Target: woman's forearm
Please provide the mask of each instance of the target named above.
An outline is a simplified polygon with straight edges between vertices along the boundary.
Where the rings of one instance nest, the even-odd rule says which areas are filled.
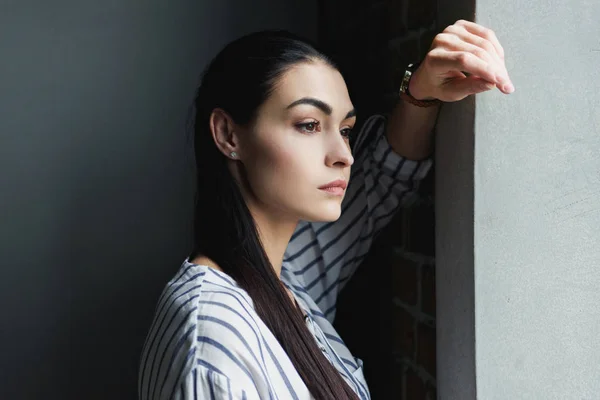
[[[433,145],[433,134],[434,128],[439,112],[440,106],[424,108],[413,105],[401,99],[400,99],[394,108],[389,118],[387,129],[387,135],[388,141],[395,152],[408,159],[415,160],[421,160],[431,156]]]

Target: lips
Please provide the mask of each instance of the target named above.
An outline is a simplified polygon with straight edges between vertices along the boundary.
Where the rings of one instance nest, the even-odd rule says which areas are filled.
[[[319,189],[334,195],[343,195],[347,186],[347,184],[345,180],[336,180],[329,183],[320,187],[319,188]]]

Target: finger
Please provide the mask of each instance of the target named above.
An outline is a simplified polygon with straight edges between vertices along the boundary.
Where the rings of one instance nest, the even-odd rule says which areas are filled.
[[[504,59],[505,54],[504,50],[497,37],[494,31],[488,28],[482,26],[473,22],[465,20],[458,20],[455,25],[463,26],[466,30],[489,41],[493,44],[501,58]]]
[[[500,63],[501,61],[493,49],[491,53],[487,50],[468,41],[453,33],[441,33],[436,36],[434,40],[434,45],[438,47],[442,47],[448,50],[457,51],[464,51],[469,52],[489,63]]]
[[[504,77],[496,71],[498,69],[491,64],[469,52],[465,51],[457,51],[447,50],[443,48],[437,48],[428,53],[429,62],[432,68],[436,70],[441,74],[445,73],[452,70],[466,72],[472,75],[476,75],[487,81],[494,83],[500,82]]]
[[[480,58],[496,68],[496,74],[503,77],[502,82],[495,82],[501,85],[509,83],[510,79],[504,63],[497,54],[493,46],[488,42],[464,30],[454,27],[453,31],[445,31],[435,37],[434,42],[436,46],[442,47],[448,50],[469,52]],[[481,47],[472,43],[478,39],[487,43],[487,48]],[[454,33],[457,29],[459,32]]]
[[[481,93],[495,88],[495,85],[473,76],[452,80],[445,84],[446,86],[441,96],[443,101],[458,101],[470,95]]]
[[[486,39],[472,33],[467,30],[463,27],[454,25],[451,25],[444,30],[444,33],[454,35],[461,39],[463,41],[479,47],[489,53],[495,56],[500,61],[504,62],[503,57],[499,54],[497,49],[492,42]]]

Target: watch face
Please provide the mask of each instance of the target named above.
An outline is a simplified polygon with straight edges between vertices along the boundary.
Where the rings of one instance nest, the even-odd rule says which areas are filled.
[[[393,86],[393,90],[397,91],[397,94],[402,93],[408,93],[408,85],[416,64],[409,64],[408,66],[402,69],[395,70],[395,72],[393,75],[393,83],[392,81]]]
[[[410,81],[411,75],[412,77],[412,72],[408,69],[407,69],[404,74],[400,87],[400,91],[406,93],[408,90],[408,85]]]

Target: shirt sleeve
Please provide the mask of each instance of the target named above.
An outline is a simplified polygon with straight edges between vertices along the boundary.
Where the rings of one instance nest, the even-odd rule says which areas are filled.
[[[191,371],[180,384],[171,398],[175,400],[192,400],[203,399],[226,400],[246,400],[251,399],[246,391],[239,387],[227,377],[211,369],[204,368],[199,366]]]
[[[398,210],[416,199],[420,182],[427,174],[432,164],[432,159],[414,161],[403,157],[393,151],[386,137],[386,128],[387,118],[382,115],[374,115],[366,121],[353,146],[355,162],[352,168],[351,177],[343,203],[341,217],[336,221],[328,223],[300,222],[288,246],[284,260],[284,265],[291,270],[330,321],[334,320],[337,295],[366,255],[375,237],[392,219]]]

